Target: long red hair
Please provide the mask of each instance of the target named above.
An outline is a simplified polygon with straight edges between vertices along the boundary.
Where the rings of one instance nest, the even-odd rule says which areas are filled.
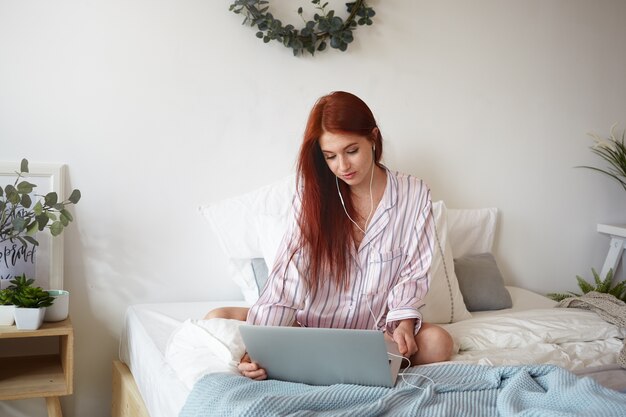
[[[354,244],[354,229],[341,204],[337,189],[335,176],[327,165],[319,144],[319,139],[323,132],[359,134],[371,140],[374,147],[374,160],[378,166],[383,151],[382,136],[379,130],[374,134],[377,123],[369,107],[358,97],[347,92],[337,91],[322,97],[317,101],[310,112],[298,158],[297,169],[298,188],[301,193],[301,209],[298,222],[301,233],[299,247],[303,249],[309,263],[307,280],[311,291],[315,293],[321,281],[329,279],[336,283],[338,287],[347,285],[350,273],[349,260],[351,248]],[[356,214],[350,197],[350,187],[342,181],[338,181],[344,199],[346,211],[354,218]]]

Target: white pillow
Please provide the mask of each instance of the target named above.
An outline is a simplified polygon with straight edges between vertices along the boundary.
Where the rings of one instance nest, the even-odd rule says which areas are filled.
[[[246,301],[252,304],[258,299],[259,293],[250,259],[263,257],[270,269],[273,266],[275,255],[286,229],[295,190],[295,176],[291,175],[276,182],[240,196],[199,207],[202,215],[207,219],[228,259],[231,278],[239,286]]]
[[[420,310],[423,316],[423,320],[428,323],[450,323],[471,318],[471,314],[467,309],[462,296],[454,270],[453,257],[449,239],[449,232],[447,222],[447,210],[445,204],[440,200],[432,204],[436,230],[436,238],[433,257],[431,265],[431,278],[429,290],[424,300],[425,305]]]
[[[447,209],[448,236],[452,250],[453,255],[455,259],[468,255],[473,255],[492,252],[496,229],[497,217],[497,208],[482,208],[478,209]]]

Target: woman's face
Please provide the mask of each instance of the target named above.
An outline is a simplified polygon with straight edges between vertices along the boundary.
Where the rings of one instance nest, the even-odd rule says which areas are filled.
[[[351,186],[357,186],[365,181],[369,183],[374,155],[373,148],[373,143],[369,138],[357,134],[347,133],[338,133],[324,132],[319,139],[319,144],[327,164],[333,174]]]

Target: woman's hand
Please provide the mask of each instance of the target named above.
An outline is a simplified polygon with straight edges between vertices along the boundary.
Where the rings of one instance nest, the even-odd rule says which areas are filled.
[[[252,362],[248,354],[249,353],[245,353],[240,362],[238,366],[239,371],[242,375],[255,380],[263,380],[267,378],[267,374],[264,368],[260,368],[256,362]]]
[[[393,340],[396,342],[399,351],[402,356],[409,358],[415,354],[418,350],[418,347],[415,341],[414,328],[415,330],[415,319],[405,319],[400,321],[392,335]]]

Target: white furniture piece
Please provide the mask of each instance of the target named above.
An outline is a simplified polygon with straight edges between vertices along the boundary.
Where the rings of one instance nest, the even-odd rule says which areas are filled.
[[[615,273],[622,257],[622,253],[626,245],[626,225],[597,224],[597,231],[609,235],[611,238],[608,253],[600,274],[601,278],[604,279],[611,268],[614,274]]]

